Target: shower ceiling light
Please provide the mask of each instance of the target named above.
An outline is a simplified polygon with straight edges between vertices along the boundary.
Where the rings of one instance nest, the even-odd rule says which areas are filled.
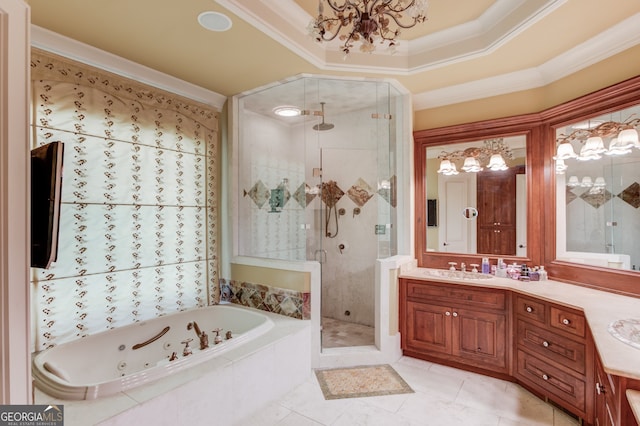
[[[275,108],[274,107],[273,111],[276,115],[284,117],[290,117],[301,116],[301,109],[293,106],[279,106]]]
[[[400,34],[400,29],[410,28],[426,20],[426,0],[414,0],[410,1],[400,0],[342,0],[318,0],[318,16],[311,21],[308,27],[309,34],[318,42],[327,42],[338,38],[342,43],[341,49],[347,56],[355,42],[360,42],[360,51],[364,53],[372,53],[375,49],[374,42],[379,41],[380,45],[386,43],[391,53],[395,53],[395,48],[398,44],[397,38]],[[325,1],[327,6],[325,10]]]

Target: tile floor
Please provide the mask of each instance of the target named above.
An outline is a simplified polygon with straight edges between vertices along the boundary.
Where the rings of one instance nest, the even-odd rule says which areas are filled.
[[[358,425],[391,426],[407,425],[413,426],[577,426],[579,422],[565,413],[537,398],[516,384],[415,359],[404,357],[392,365],[416,393],[375,397],[325,400],[314,374],[306,382],[256,415],[240,423],[239,426],[304,426],[309,425],[354,426]]]
[[[322,346],[325,348],[360,346],[374,345],[374,328],[367,326],[334,319],[327,317],[322,317]]]

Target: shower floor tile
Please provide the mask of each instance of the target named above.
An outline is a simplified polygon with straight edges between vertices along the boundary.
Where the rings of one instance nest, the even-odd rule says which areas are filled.
[[[322,317],[322,347],[327,348],[374,345],[374,328],[369,326],[342,321],[327,317]]]

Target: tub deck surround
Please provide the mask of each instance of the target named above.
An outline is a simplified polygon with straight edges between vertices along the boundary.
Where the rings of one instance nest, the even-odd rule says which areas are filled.
[[[505,289],[536,297],[551,302],[560,303],[583,311],[591,331],[596,349],[602,361],[605,371],[610,374],[640,380],[640,350],[622,342],[611,335],[608,330],[610,324],[616,320],[631,318],[640,318],[640,298],[625,296],[574,285],[552,280],[542,281],[523,282],[506,278],[476,279],[460,279],[450,278],[434,273],[432,269],[418,267],[401,271],[400,278],[415,279],[488,288]],[[640,411],[640,406],[634,408]]]
[[[242,309],[229,305],[215,305],[207,307],[183,311],[100,333],[50,348],[34,355],[32,364],[35,384],[44,391],[59,398],[72,400],[83,399],[95,399],[131,389],[187,369],[194,365],[220,355],[266,332],[273,327],[273,321],[261,312]],[[193,328],[194,323],[209,337],[209,347],[201,350],[199,340]],[[222,337],[229,331],[232,337],[218,344],[214,343],[216,331]],[[184,356],[185,345],[190,347],[190,355]]]
[[[290,318],[243,307],[231,308],[264,314],[274,326],[262,334],[217,356],[157,380],[95,400],[65,400],[48,394],[36,388],[34,404],[63,404],[65,408],[65,425],[69,426],[93,424],[107,425],[136,424],[202,424],[203,419],[211,418],[211,424],[234,424],[274,400],[284,395],[309,378],[311,374],[310,334],[310,322]],[[199,327],[204,330],[203,323]]]

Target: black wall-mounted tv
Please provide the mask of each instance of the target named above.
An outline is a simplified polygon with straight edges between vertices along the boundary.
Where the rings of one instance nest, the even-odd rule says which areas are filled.
[[[52,262],[56,261],[58,249],[59,222],[63,169],[64,143],[57,141],[36,148],[31,151],[31,267],[46,269],[50,267]]]

